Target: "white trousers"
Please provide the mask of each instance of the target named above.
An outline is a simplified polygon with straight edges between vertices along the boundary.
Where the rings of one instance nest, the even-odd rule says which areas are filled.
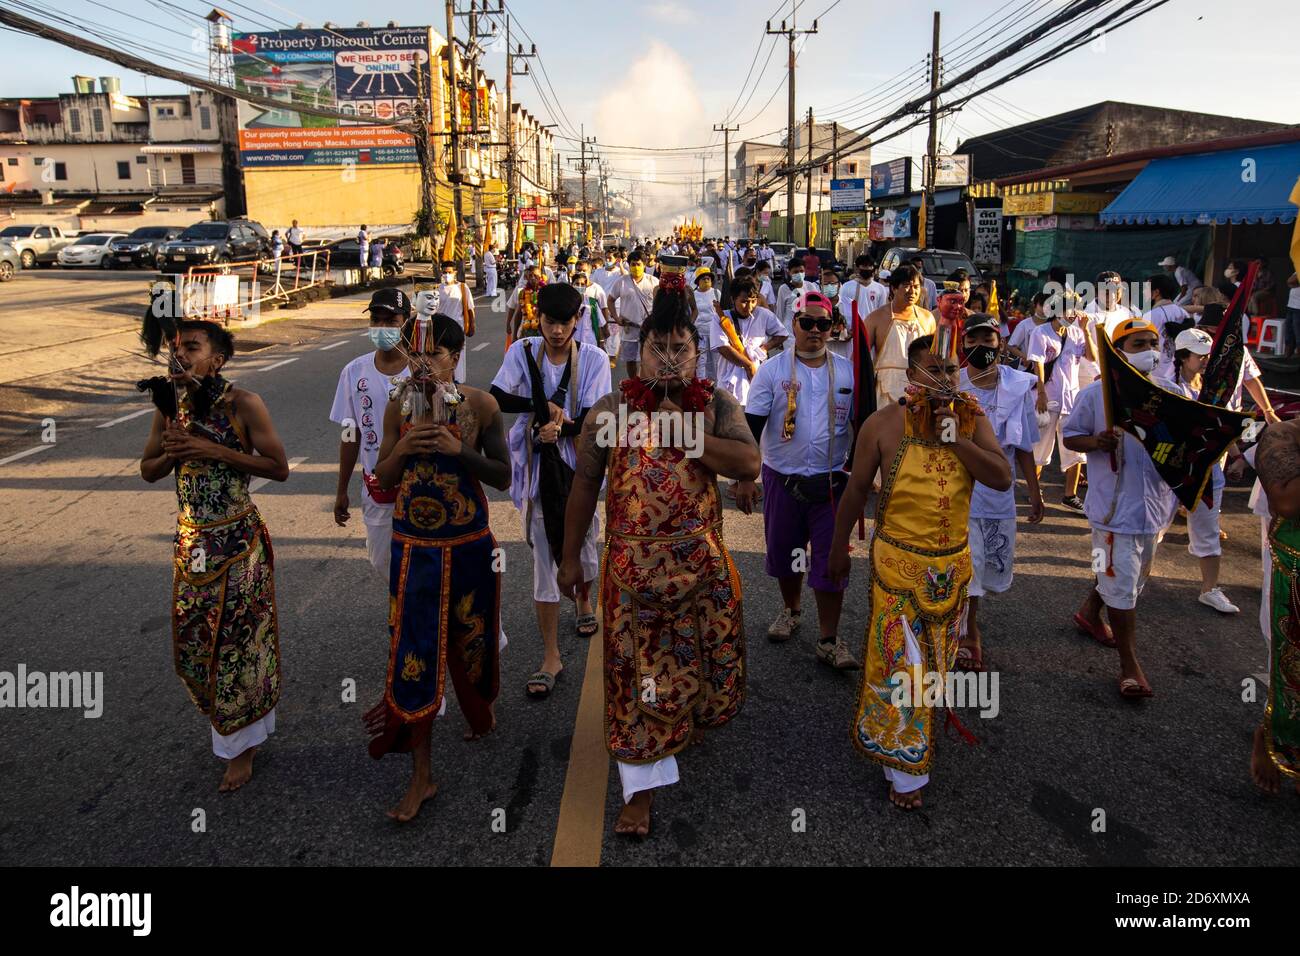
[[[1065,447],[1061,433],[1062,417],[1059,410],[1050,411],[1051,420],[1048,426],[1040,429],[1040,438],[1034,449],[1035,464],[1041,468],[1051,464],[1054,446],[1060,449],[1060,467],[1063,472],[1074,465],[1086,462],[1086,456],[1082,453],[1071,450]]]
[[[485,267],[484,273],[486,286],[485,294],[488,296],[493,296],[497,294],[498,274],[496,267]]]
[[[546,535],[541,502],[536,500],[532,504],[532,516],[530,524],[530,536],[533,553],[533,595],[535,601],[543,603],[560,603],[562,596],[557,583],[558,570]],[[580,559],[585,583],[594,581],[599,571],[600,549],[600,521],[598,516],[593,516],[582,546]]]
[[[675,756],[670,756],[644,764],[635,764],[617,761],[624,802],[628,803],[637,792],[674,784],[679,782],[679,772]]]
[[[222,735],[210,726],[214,755],[226,760],[232,760],[251,748],[261,745],[275,729],[275,709],[273,708],[263,717],[229,735]]]
[[[886,778],[896,793],[903,794],[908,793],[926,786],[929,782],[929,774],[914,775],[890,768],[882,768]]]
[[[391,521],[381,524],[365,524],[367,555],[374,570],[387,587],[390,575],[392,532]]]

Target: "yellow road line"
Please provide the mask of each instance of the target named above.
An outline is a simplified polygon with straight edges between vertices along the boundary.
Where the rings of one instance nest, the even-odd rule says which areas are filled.
[[[604,742],[603,622],[602,627],[590,640],[582,688],[571,743],[571,748],[550,866],[600,866],[609,770],[609,756]]]

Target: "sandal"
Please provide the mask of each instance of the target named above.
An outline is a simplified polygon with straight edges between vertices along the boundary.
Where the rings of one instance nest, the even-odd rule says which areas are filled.
[[[956,667],[959,671],[981,673],[985,670],[982,658],[982,649],[965,646],[959,646],[956,662]]]
[[[594,637],[598,630],[598,625],[596,617],[594,613],[579,615],[576,622],[576,632],[580,637],[589,638]]]
[[[552,673],[539,670],[531,675],[526,684],[526,691],[529,697],[536,699],[543,699],[549,697],[555,686],[557,679],[563,671]],[[534,685],[543,685],[541,690],[534,689]]]
[[[1135,678],[1130,677],[1119,680],[1119,694],[1126,699],[1141,699],[1154,697],[1154,692],[1148,684]]]
[[[1080,614],[1076,612],[1072,619],[1080,633],[1090,636],[1100,644],[1107,647],[1116,647],[1117,643],[1110,628],[1104,621],[1100,621],[1096,624],[1091,623]]]

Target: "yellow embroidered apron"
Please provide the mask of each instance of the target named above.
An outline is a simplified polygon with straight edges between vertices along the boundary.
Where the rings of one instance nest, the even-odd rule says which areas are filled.
[[[971,567],[967,533],[972,477],[948,445],[919,438],[911,412],[905,416],[905,433],[882,489],[870,551],[871,612],[858,704],[851,733],[855,746],[870,758],[888,768],[916,775],[929,773],[934,749],[933,709],[917,691],[926,686],[927,676],[943,687],[957,656],[960,619],[966,603]],[[905,679],[905,695],[894,686]],[[973,422],[961,434],[973,434]]]

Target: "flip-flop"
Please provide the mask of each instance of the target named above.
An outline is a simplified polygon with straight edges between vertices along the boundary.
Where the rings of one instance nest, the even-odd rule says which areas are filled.
[[[563,668],[560,672],[554,673],[539,670],[531,675],[526,684],[526,691],[529,697],[536,699],[543,699],[549,696],[553,690],[558,677],[563,673]],[[544,690],[535,690],[532,685],[543,684]]]
[[[985,670],[981,650],[965,646],[960,646],[957,653],[956,667],[959,671],[981,673]]]
[[[1117,644],[1109,627],[1102,621],[1094,625],[1077,612],[1073,616],[1073,621],[1080,633],[1085,634],[1104,646],[1114,648]]]
[[[1154,697],[1154,692],[1150,686],[1143,681],[1130,677],[1119,680],[1119,694],[1126,699],[1141,699]]]
[[[591,638],[598,632],[598,625],[596,617],[594,613],[579,615],[577,619],[575,629],[578,636],[586,638]]]

